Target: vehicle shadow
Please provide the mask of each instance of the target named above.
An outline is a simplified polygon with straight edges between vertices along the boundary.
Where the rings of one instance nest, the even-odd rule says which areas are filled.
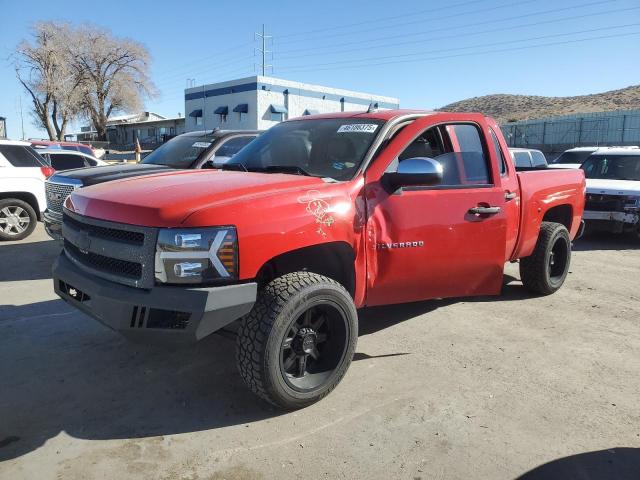
[[[236,370],[234,340],[217,334],[187,348],[171,349],[134,344],[64,304],[61,299],[28,306],[6,306],[1,310],[0,339],[0,461],[18,457],[35,450],[62,431],[74,437],[94,440],[111,439],[128,439],[205,430],[246,423],[277,416],[285,413],[249,394]]]
[[[73,437],[93,440],[128,439],[193,432],[249,423],[286,414],[249,394],[235,368],[235,349],[233,329],[212,336],[186,348],[174,349],[134,344],[72,308],[59,299],[20,306],[6,305],[0,307],[0,444],[0,461],[18,457],[35,450],[62,431]],[[365,309],[360,312],[360,335],[368,335],[459,301],[507,301],[522,298],[521,285],[507,285],[503,297],[439,300]],[[354,361],[366,361],[375,357],[359,352],[354,355]],[[406,352],[392,352],[379,357],[390,357],[410,354]],[[516,279],[506,277],[507,284]]]
[[[459,297],[454,298],[430,300],[426,301],[364,308],[359,311],[359,336],[369,335],[403,322],[431,312],[443,307],[463,302],[473,303],[478,302],[497,302],[516,301],[533,298],[539,296],[525,289],[517,278],[505,273],[502,290],[500,296]]]
[[[62,248],[59,243],[53,240],[35,242],[15,243],[8,245],[4,245],[0,243],[0,275],[0,282],[30,280],[37,280],[51,278],[51,271],[53,262],[60,252]]]
[[[563,480],[570,479],[593,480],[637,480],[640,476],[640,448],[617,448],[583,453],[555,460],[537,467],[521,476],[516,480]]]
[[[635,250],[640,249],[640,238],[637,238],[630,234],[615,234],[603,232],[595,232],[591,233],[587,233],[581,238],[575,241],[572,247],[573,251],[611,250],[619,251],[624,250]]]

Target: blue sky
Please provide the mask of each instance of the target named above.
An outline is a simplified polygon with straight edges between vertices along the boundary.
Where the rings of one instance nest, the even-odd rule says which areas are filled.
[[[18,103],[21,97],[27,137],[44,137],[44,132],[33,126],[29,116],[30,101],[17,82],[8,58],[20,40],[28,37],[30,24],[39,20],[62,20],[95,23],[112,30],[116,35],[131,37],[147,45],[153,59],[151,75],[160,92],[160,97],[147,101],[146,109],[168,116],[184,115],[183,91],[188,78],[194,78],[197,85],[252,75],[255,71],[253,32],[265,25],[274,42],[268,45],[273,52],[274,77],[399,97],[403,108],[435,108],[460,99],[494,93],[510,93],[557,96],[595,93],[640,83],[640,2],[636,0],[495,0],[407,1],[369,0],[365,2],[340,0],[308,1],[293,0],[264,2],[200,0],[173,2],[143,0],[99,2],[81,1],[0,0],[0,116],[7,117],[9,137],[21,137]]]

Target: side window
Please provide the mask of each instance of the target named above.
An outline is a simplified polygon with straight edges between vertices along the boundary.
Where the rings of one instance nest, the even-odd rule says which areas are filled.
[[[532,166],[530,157],[528,152],[524,151],[515,151],[513,154],[516,168],[529,168]]]
[[[58,154],[54,155],[51,155],[51,161],[52,167],[56,170],[64,170],[76,168],[82,168],[86,166],[84,160],[83,156],[77,155]]]
[[[444,134],[448,137],[446,142],[450,147],[450,151],[435,158],[443,167],[443,186],[478,185],[487,185],[491,184],[488,161],[481,137],[481,133],[476,125],[468,124],[452,124],[444,127]]]
[[[547,166],[547,162],[545,156],[540,151],[534,150],[535,151],[531,151],[531,155],[532,159],[533,167],[545,167]]]
[[[239,137],[233,138],[225,142],[215,153],[215,157],[231,157],[237,153],[245,146],[256,138],[252,136],[243,136]]]
[[[409,158],[423,157],[434,158],[445,153],[444,146],[437,128],[433,127],[425,131],[410,144],[405,149],[398,157],[399,162]]]
[[[491,135],[492,137],[493,147],[497,157],[500,161],[500,172],[501,176],[506,175],[507,171],[507,164],[502,150],[499,143],[497,136],[494,131],[490,128]]]
[[[0,145],[0,152],[8,161],[13,167],[38,167],[46,165],[46,161],[34,150],[32,148],[21,145]]]

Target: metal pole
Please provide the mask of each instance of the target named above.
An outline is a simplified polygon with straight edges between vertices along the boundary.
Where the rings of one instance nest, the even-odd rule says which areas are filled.
[[[624,144],[624,138],[626,125],[627,115],[623,115],[622,129],[621,136],[621,144]]]

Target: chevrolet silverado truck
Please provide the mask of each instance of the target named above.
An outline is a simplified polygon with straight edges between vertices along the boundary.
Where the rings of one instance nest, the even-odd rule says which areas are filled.
[[[587,190],[584,217],[588,230],[593,231],[602,230],[614,233],[631,233],[640,239],[640,151],[637,147],[602,148],[589,157],[581,167],[585,171]]]
[[[46,209],[43,215],[45,230],[51,238],[61,241],[62,208],[65,199],[75,189],[119,179],[145,175],[170,169],[189,169],[216,168],[228,160],[247,144],[258,136],[258,131],[236,131],[215,129],[211,131],[200,131],[190,132],[176,136],[149,154],[138,164],[103,165],[91,168],[75,168],[71,170],[58,171],[45,182]]]
[[[164,172],[145,177],[120,180],[74,191],[65,203],[63,225],[64,249],[53,267],[54,289],[61,298],[107,326],[135,340],[146,342],[196,341],[237,321],[237,363],[241,377],[256,395],[287,410],[304,407],[326,396],[342,379],[354,355],[358,333],[358,308],[447,297],[497,295],[502,291],[504,263],[519,260],[523,285],[536,294],[550,294],[562,287],[571,259],[571,241],[579,231],[584,204],[585,184],[583,170],[516,171],[497,123],[481,114],[389,110],[318,115],[289,120],[272,127],[217,170]]]

